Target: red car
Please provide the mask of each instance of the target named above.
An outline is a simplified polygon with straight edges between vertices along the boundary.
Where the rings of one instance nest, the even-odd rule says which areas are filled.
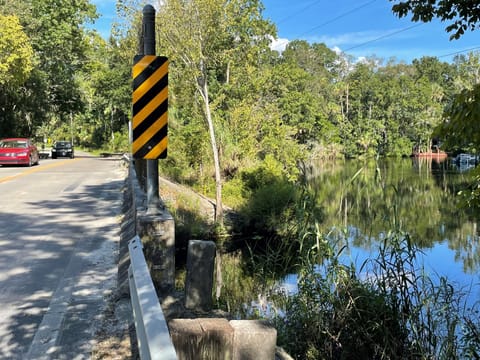
[[[32,143],[31,139],[27,138],[9,138],[0,140],[0,165],[24,165],[31,166],[39,163],[39,154],[36,146]]]

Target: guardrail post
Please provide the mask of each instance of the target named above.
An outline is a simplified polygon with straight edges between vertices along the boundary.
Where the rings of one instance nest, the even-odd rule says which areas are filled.
[[[159,183],[158,160],[146,160],[147,180],[147,201],[148,213],[155,214],[160,210],[158,208],[160,204],[159,197]],[[144,43],[144,55],[156,55],[155,32],[155,8],[151,5],[146,5],[143,10],[143,21]]]
[[[146,212],[137,215],[138,231],[144,245],[145,255],[148,260],[152,276],[155,286],[163,290],[172,288],[174,284],[175,270],[175,254],[174,221],[161,200],[159,192],[159,183],[158,160],[154,159],[166,155],[166,149],[159,154],[156,149],[160,144],[155,144],[166,131],[168,126],[164,123],[168,101],[165,97],[166,84],[168,83],[168,70],[163,65],[168,65],[165,57],[155,57],[155,8],[151,5],[146,5],[143,9],[143,16],[142,53],[135,57],[133,71],[133,127],[132,149],[140,152],[133,152],[133,156],[137,158],[135,163],[146,164],[146,169],[141,166],[142,171],[146,170],[145,188],[146,192]],[[143,134],[154,135],[145,143],[146,138],[142,138]],[[152,79],[159,70],[161,74],[161,79]],[[161,87],[163,96],[153,96]],[[138,129],[149,130],[147,133]],[[149,111],[153,111],[149,115],[145,118]]]

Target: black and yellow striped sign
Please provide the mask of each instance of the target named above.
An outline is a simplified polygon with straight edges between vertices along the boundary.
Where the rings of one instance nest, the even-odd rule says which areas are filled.
[[[168,58],[151,55],[137,55],[134,59],[134,64],[132,73],[133,77],[133,92],[132,97],[133,113],[132,129],[133,127],[132,151],[133,157],[139,159],[153,159],[166,158],[168,139],[167,135],[168,125]]]

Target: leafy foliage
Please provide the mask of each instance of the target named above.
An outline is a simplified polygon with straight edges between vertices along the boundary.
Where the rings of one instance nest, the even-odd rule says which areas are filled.
[[[445,113],[446,121],[436,129],[436,133],[444,139],[447,145],[452,148],[469,149],[477,152],[480,147],[480,82],[471,89],[465,89],[454,96],[451,103]]]
[[[275,324],[279,332],[279,343],[297,359],[431,359],[463,359],[477,356],[480,349],[479,337],[475,338],[479,330],[475,307],[468,307],[461,292],[455,292],[453,286],[444,277],[435,281],[425,275],[416,260],[417,248],[413,245],[408,235],[396,229],[387,234],[376,258],[365,262],[358,271],[354,265],[344,265],[341,261],[342,250],[330,243],[332,256],[321,255],[324,259],[316,266],[306,263],[300,276],[298,292],[287,296],[284,309],[276,315]]]
[[[438,0],[409,0],[405,1],[393,0],[389,0],[396,3],[391,9],[400,17],[404,17],[411,13],[411,20],[415,22],[419,21],[426,22],[430,22],[434,18],[438,18],[445,22],[452,21],[446,28],[446,32],[452,32],[451,39],[458,39],[468,30],[473,31],[479,27],[480,19],[480,10],[477,3],[473,1]]]
[[[4,16],[0,14],[0,86],[5,86],[14,87],[23,84],[28,77],[33,68],[33,50],[29,40],[22,27],[18,18],[14,15]]]
[[[345,54],[337,54],[323,45],[294,39],[281,54],[268,48],[276,30],[273,24],[263,18],[263,4],[257,0],[203,0],[184,2],[171,0],[164,3],[158,10],[158,49],[170,58],[170,129],[169,140],[172,150],[164,168],[186,181],[196,178],[206,191],[211,191],[211,173],[223,181],[233,180],[243,170],[257,167],[269,154],[284,166],[290,180],[298,176],[297,162],[310,157],[408,155],[414,145],[428,151],[433,139],[430,132],[440,121],[443,108],[452,101],[454,95],[472,87],[478,79],[478,56],[458,56],[454,64],[444,63],[435,58],[415,59],[411,65],[388,62],[373,57],[356,63]],[[117,8],[123,20],[114,27],[112,36],[107,42],[86,26],[96,18],[95,7],[85,0],[70,3],[64,0],[10,0],[0,4],[3,25],[2,47],[14,45],[7,41],[18,41],[8,60],[2,60],[1,136],[22,134],[51,139],[73,133],[75,142],[90,147],[111,146],[115,132],[125,129],[130,116],[130,75],[132,58],[141,46],[141,3],[136,0],[119,1]],[[475,11],[466,4],[456,5],[442,2],[420,10],[439,16],[450,4],[455,11],[472,10],[473,14],[459,13],[471,22],[475,21]],[[218,149],[218,170],[213,169],[214,149]],[[209,128],[205,123],[209,112],[212,120]],[[404,1],[408,9],[414,9],[414,3]],[[11,30],[21,35],[11,39]],[[210,143],[214,134],[216,145]]]

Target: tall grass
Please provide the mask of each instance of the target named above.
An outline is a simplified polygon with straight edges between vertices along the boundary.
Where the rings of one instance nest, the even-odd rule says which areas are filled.
[[[357,269],[353,264],[347,265],[341,263],[341,251],[332,249],[333,255],[315,266],[306,263],[300,274],[298,292],[286,298],[284,311],[275,318],[280,343],[293,357],[300,359],[480,359],[480,326],[478,304],[468,305],[466,293],[458,290],[444,277],[434,279],[426,275],[417,260],[418,249],[413,245],[408,235],[400,231],[391,231],[381,244],[376,258],[368,260]]]
[[[274,319],[278,332],[278,343],[297,359],[480,359],[480,334],[479,303],[472,304],[467,300],[468,289],[460,289],[446,278],[427,275],[420,261],[421,249],[415,246],[408,233],[403,232],[397,221],[379,244],[376,256],[359,265],[342,263],[345,245],[320,231],[319,226],[309,211],[315,197],[304,187],[298,213],[296,258],[300,260],[298,292],[285,298],[284,308]]]

